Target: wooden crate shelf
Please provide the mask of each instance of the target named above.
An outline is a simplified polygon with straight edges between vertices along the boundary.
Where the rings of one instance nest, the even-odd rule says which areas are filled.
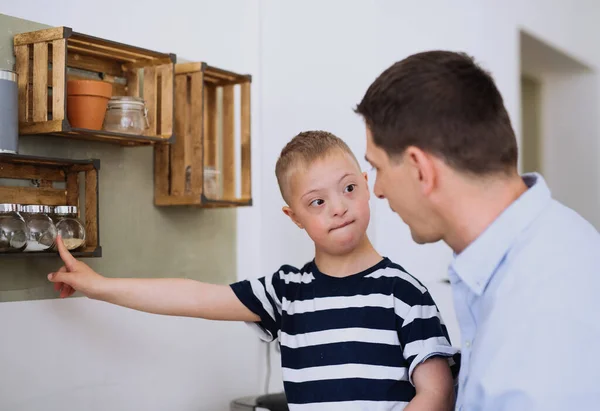
[[[176,59],[175,55],[152,51],[75,32],[69,27],[57,27],[14,35],[15,70],[18,74],[19,102],[19,130],[21,135],[51,135],[77,139],[94,140],[127,145],[145,145],[173,141],[173,126],[174,70]],[[114,96],[132,96],[144,98],[148,112],[149,129],[142,135],[138,135],[72,128],[69,123],[67,113],[67,91],[66,82],[70,79],[96,79],[112,83]]]
[[[5,183],[0,183],[0,203],[37,204],[54,206],[59,205],[65,205],[80,206],[80,199],[84,201],[85,214],[83,220],[86,232],[86,245],[84,249],[72,253],[77,257],[102,257],[102,251],[99,241],[99,211],[98,196],[100,161],[96,159],[84,160],[73,160],[9,154],[0,154],[0,180],[21,180],[29,182],[33,180],[38,183],[33,186],[23,186]],[[0,257],[25,257],[58,255],[55,251],[38,252],[0,253]],[[85,184],[84,192],[80,194],[80,178]],[[65,183],[63,188],[54,187],[60,183]]]
[[[251,76],[233,73],[200,62],[175,64],[175,127],[176,141],[171,144],[156,144],[154,148],[155,164],[154,168],[155,202],[156,206],[169,206],[232,207],[252,205],[251,178]],[[220,173],[215,186],[207,173],[213,169]],[[239,132],[236,137],[236,124]],[[239,101],[235,100],[238,93]]]

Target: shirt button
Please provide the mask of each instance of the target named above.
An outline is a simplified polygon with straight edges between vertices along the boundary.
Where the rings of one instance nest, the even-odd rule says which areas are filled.
[[[467,340],[465,343],[465,346],[468,348],[472,347],[471,346],[471,341]]]

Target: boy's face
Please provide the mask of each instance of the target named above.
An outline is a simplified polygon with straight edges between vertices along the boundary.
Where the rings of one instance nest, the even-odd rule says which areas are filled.
[[[349,155],[341,150],[334,150],[324,158],[316,160],[307,166],[296,169],[289,177],[289,206],[284,207],[283,211],[301,228],[305,230],[319,249],[333,255],[344,254],[353,250],[365,236],[370,219],[369,192],[366,175],[362,173],[354,159]]]

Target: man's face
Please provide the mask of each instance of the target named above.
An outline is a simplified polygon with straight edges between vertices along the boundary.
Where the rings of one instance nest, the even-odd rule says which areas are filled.
[[[366,160],[375,168],[376,176],[374,187],[374,194],[381,199],[387,199],[392,210],[409,226],[413,240],[420,244],[435,242],[441,240],[442,236],[438,226],[429,196],[430,190],[423,178],[422,166],[428,166],[422,163],[428,161],[428,156],[422,151],[414,147],[410,147],[402,155],[395,155],[391,158],[383,149],[374,143],[371,131],[367,127],[367,141]]]

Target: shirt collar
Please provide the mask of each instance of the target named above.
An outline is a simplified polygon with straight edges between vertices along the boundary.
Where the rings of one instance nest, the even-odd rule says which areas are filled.
[[[537,173],[532,173],[521,176],[528,188],[521,196],[502,212],[482,234],[455,258],[451,265],[451,269],[476,295],[481,295],[487,286],[497,268],[517,237],[540,213],[548,203],[551,198],[551,193],[543,177]]]

